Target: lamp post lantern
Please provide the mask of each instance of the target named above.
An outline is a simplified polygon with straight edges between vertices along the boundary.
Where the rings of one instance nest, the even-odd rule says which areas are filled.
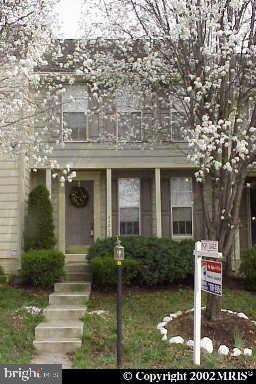
[[[121,240],[117,237],[116,246],[115,244],[114,251],[114,258],[117,264],[117,333],[116,350],[117,364],[117,368],[120,369],[122,365],[122,301],[122,263],[124,260],[124,248],[121,244]]]

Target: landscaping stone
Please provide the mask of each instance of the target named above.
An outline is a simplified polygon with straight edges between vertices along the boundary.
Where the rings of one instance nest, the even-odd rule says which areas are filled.
[[[184,343],[184,339],[180,336],[177,336],[170,338],[169,341],[170,344],[182,344]]]
[[[160,331],[161,335],[167,335],[167,329],[165,328],[161,328]]]
[[[157,325],[157,329],[159,330],[164,327],[166,327],[164,326],[168,323],[166,322],[161,322]]]
[[[168,322],[172,320],[173,319],[169,316],[167,316],[163,318],[163,322]]]
[[[163,335],[162,339],[160,340],[165,341],[168,339],[167,336],[168,335]]]
[[[240,356],[242,352],[241,351],[239,348],[234,348],[232,353],[231,356],[236,357]]]
[[[248,319],[248,318],[245,314],[240,312],[241,313],[237,313],[237,316],[244,319]]]
[[[218,350],[218,354],[226,356],[229,354],[229,349],[228,347],[224,345],[220,345],[219,349]]]
[[[248,348],[245,348],[244,351],[244,356],[246,356],[251,357],[252,355],[252,349]]]
[[[213,345],[212,340],[207,337],[203,337],[205,338],[202,338],[200,344],[201,348],[205,350],[209,353],[212,353],[213,351]]]

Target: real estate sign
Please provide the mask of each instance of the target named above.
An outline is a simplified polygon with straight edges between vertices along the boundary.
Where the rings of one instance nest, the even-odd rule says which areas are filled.
[[[201,273],[202,283],[201,289],[206,292],[212,294],[220,296],[222,296],[222,262],[217,261],[203,260],[202,261]]]

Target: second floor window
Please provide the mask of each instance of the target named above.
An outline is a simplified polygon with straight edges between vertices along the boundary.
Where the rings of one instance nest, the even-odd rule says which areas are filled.
[[[119,90],[116,95],[116,101],[117,123],[117,135],[119,138],[123,138],[128,141],[131,140],[142,140],[142,122],[141,99],[141,94],[134,92],[128,88],[128,89]]]
[[[85,87],[81,85],[75,85],[71,86],[67,86],[65,91],[62,97],[63,119],[64,132],[66,128],[71,131],[70,138],[73,141],[85,141],[87,137],[87,123],[88,101],[88,96]]]

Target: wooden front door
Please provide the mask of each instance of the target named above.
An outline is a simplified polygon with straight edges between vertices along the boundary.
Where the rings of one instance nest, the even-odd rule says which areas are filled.
[[[66,184],[66,189],[65,193],[66,199],[66,216],[65,220],[66,234],[66,247],[75,246],[80,246],[89,245],[93,242],[94,236],[94,229],[93,196],[93,189],[94,191],[93,181],[75,181]],[[81,206],[77,207],[76,204],[72,203],[71,194],[75,187],[80,187],[84,189],[88,198],[86,202],[85,206]]]

